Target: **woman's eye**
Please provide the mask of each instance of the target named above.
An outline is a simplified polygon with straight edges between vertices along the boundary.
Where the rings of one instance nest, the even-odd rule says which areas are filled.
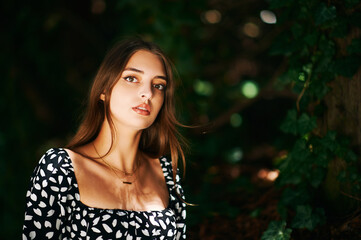
[[[163,91],[164,90],[166,86],[163,84],[154,84],[153,86],[157,89]]]
[[[123,78],[125,79],[125,80],[129,82],[138,82],[138,80],[133,76],[128,76]]]

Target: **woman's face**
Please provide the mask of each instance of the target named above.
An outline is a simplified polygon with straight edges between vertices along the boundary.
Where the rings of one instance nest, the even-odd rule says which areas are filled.
[[[110,110],[113,122],[117,125],[128,127],[137,130],[145,129],[152,125],[158,114],[163,104],[165,90],[167,83],[165,71],[162,63],[159,57],[149,51],[143,50],[139,50],[132,55],[127,64],[119,79],[112,90],[110,98]]]

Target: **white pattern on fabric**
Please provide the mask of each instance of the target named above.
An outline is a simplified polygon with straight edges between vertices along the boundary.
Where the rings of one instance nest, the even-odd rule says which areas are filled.
[[[186,231],[185,218],[186,214],[185,205],[177,196],[176,191],[184,198],[183,188],[179,185],[179,176],[177,175],[177,186],[175,186],[172,177],[172,163],[165,157],[159,158],[169,192],[169,204],[167,208],[163,210],[149,211],[135,211],[116,209],[102,209],[89,207],[80,202],[80,196],[71,160],[69,156],[65,150],[61,148],[51,148],[43,155],[34,171],[30,181],[30,187],[26,195],[26,208],[22,239],[58,239],[62,240],[79,239],[158,239],[177,240],[186,238]]]

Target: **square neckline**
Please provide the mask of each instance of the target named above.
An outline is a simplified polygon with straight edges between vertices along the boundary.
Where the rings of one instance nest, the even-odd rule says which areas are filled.
[[[64,151],[66,159],[68,160],[71,167],[72,173],[73,174],[76,193],[79,197],[79,199],[76,199],[80,206],[89,210],[104,211],[111,212],[115,212],[136,213],[160,213],[165,212],[171,210],[170,205],[171,207],[171,186],[169,186],[167,176],[165,175],[166,171],[162,168],[166,168],[162,163],[162,158],[164,158],[164,156],[162,156],[158,158],[160,166],[162,170],[164,179],[167,187],[168,193],[168,202],[167,206],[163,209],[159,210],[133,210],[117,208],[107,208],[93,207],[89,206],[81,201],[80,196],[79,188],[72,159],[65,148],[59,148],[59,149]]]

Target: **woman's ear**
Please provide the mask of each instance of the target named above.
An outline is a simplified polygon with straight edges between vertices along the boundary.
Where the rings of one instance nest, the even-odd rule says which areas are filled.
[[[100,99],[103,101],[105,101],[105,94],[103,92],[100,96]]]

